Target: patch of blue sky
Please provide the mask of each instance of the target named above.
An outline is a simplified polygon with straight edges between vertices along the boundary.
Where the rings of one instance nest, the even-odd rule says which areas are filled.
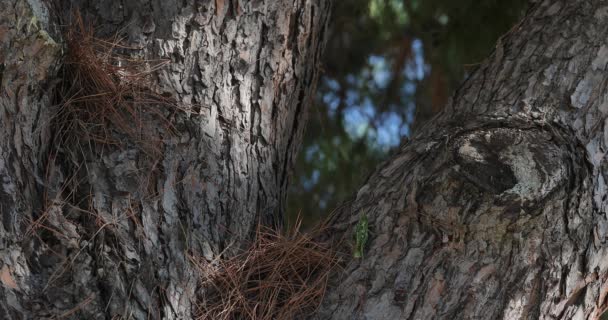
[[[407,96],[411,96],[415,94],[417,87],[415,83],[410,81],[406,81],[402,87],[402,92]]]
[[[354,90],[349,90],[346,92],[345,103],[348,109],[349,108],[355,107],[359,104],[360,100],[360,96],[358,91]]]
[[[305,158],[307,162],[309,162],[313,160],[313,158],[319,154],[320,150],[319,144],[315,143],[306,148],[305,153]],[[320,154],[319,156],[325,156],[321,154]]]
[[[399,145],[402,137],[401,133],[401,129],[403,125],[403,118],[398,114],[394,112],[387,112],[382,115],[380,122],[377,127],[377,137],[376,142],[381,148],[388,147],[394,147]]]
[[[303,177],[301,182],[304,189],[308,191],[309,191],[319,182],[320,176],[320,172],[318,169],[314,169],[310,177]]]
[[[381,89],[385,89],[388,85],[391,79],[391,71],[389,66],[386,61],[385,57],[377,55],[370,55],[368,58],[368,63],[372,70],[372,75],[373,83],[377,88]]]
[[[323,77],[324,81],[327,86],[328,87],[333,91],[337,91],[340,89],[340,85],[338,81],[335,80],[328,77]]]
[[[357,82],[357,76],[356,76],[352,74],[348,74],[346,77],[346,80],[347,84],[351,85],[355,85]]]
[[[341,136],[335,136],[333,137],[332,138],[332,145],[337,147],[341,145],[342,141],[343,140],[339,137]]]
[[[358,93],[350,90],[347,94],[347,106],[344,111],[344,123],[345,129],[351,138],[358,139],[364,136],[368,130],[371,121],[374,117],[376,113],[376,108],[368,97],[364,98],[362,105],[356,105],[354,97],[358,98]]]
[[[430,66],[427,65],[424,60],[424,55],[423,44],[420,39],[414,39],[411,46],[413,55],[411,60],[409,60],[404,68],[403,73],[406,78],[413,81],[418,81],[423,80],[430,70]]]
[[[323,84],[330,89],[325,92],[321,98],[323,102],[328,108],[328,113],[331,118],[335,117],[340,101],[337,93],[340,89],[340,84],[335,80],[328,77],[323,77]]]
[[[324,103],[328,108],[328,110],[329,116],[333,118],[336,114],[338,106],[339,106],[340,100],[336,93],[333,91],[329,91],[323,95],[322,99]]]
[[[416,106],[414,102],[412,101],[411,101],[407,103],[406,119],[406,123],[408,123],[409,124],[414,122]]]

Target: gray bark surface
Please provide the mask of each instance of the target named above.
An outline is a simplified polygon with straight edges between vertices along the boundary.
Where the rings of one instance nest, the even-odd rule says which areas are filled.
[[[31,314],[30,307],[25,302],[27,296],[35,292],[38,279],[31,277],[32,269],[28,262],[32,249],[28,242],[23,240],[24,225],[41,206],[42,198],[39,185],[44,166],[44,160],[48,145],[49,131],[44,119],[48,119],[51,115],[50,109],[54,77],[57,71],[61,47],[50,34],[48,12],[42,4],[36,1],[0,1],[0,81],[1,85],[0,106],[0,196],[0,275],[0,316],[5,319],[19,319]]]
[[[64,1],[50,9],[40,0],[1,0],[0,5],[0,76],[3,85],[0,100],[0,216],[0,318],[15,319],[71,318],[78,319],[190,319],[194,316],[198,279],[189,256],[213,259],[220,253],[234,251],[250,239],[258,222],[280,225],[289,176],[301,138],[316,79],[330,3],[320,0],[282,1]],[[75,156],[64,150],[53,150],[53,92],[64,52],[58,17],[68,22],[72,8],[79,8],[86,20],[93,21],[100,36],[126,35],[125,43],[147,59],[170,59],[169,66],[155,73],[154,90],[177,101],[186,111],[163,113],[177,131],[171,135],[160,129],[145,133],[165,141],[161,159],[150,160],[136,147],[117,148],[94,145]],[[32,232],[32,222],[43,218],[43,226]]]
[[[526,18],[498,41],[495,51],[464,83],[441,114],[420,130],[414,138],[370,177],[351,202],[342,209],[333,220],[334,232],[352,242],[353,227],[364,214],[369,218],[370,238],[362,260],[351,260],[327,297],[318,317],[326,319],[599,319],[608,303],[608,233],[606,180],[608,176],[608,90],[608,4],[604,1],[543,1],[533,7]]]

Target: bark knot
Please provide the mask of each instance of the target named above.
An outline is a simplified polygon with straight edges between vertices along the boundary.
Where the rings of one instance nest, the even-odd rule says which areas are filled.
[[[458,172],[468,181],[485,191],[505,199],[527,201],[538,201],[543,199],[563,182],[567,177],[566,168],[563,164],[566,159],[566,151],[554,142],[550,134],[545,131],[534,129],[500,128],[493,128],[474,131],[461,136],[456,141],[454,149],[454,156]]]

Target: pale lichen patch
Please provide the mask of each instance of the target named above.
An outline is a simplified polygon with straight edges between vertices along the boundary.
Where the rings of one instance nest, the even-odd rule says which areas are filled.
[[[459,154],[464,157],[478,162],[485,162],[484,158],[478,151],[471,143],[468,139],[467,141],[466,141],[462,144],[458,150]]]
[[[574,92],[571,96],[571,105],[577,108],[581,108],[587,105],[593,94],[595,88],[594,85],[601,82],[603,75],[593,71],[589,71],[585,76],[578,84]]]
[[[533,155],[528,148],[523,148],[520,153],[513,153],[506,159],[514,173],[518,183],[506,192],[508,192],[516,194],[523,198],[531,198],[535,195],[537,191],[542,189],[543,185],[541,177],[535,162],[529,159],[533,159]]]
[[[557,70],[557,65],[553,64],[546,68],[543,74],[545,78],[542,82],[543,85],[548,86],[552,83],[554,76]]]
[[[599,50],[595,59],[593,60],[592,65],[592,69],[595,70],[605,70],[607,65],[608,65],[608,46],[604,45],[602,45]]]
[[[604,6],[596,10],[596,11],[594,14],[594,18],[598,19],[599,20],[604,20],[608,18],[608,6]]]

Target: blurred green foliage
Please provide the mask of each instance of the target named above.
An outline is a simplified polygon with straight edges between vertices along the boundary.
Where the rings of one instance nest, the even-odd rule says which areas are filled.
[[[419,125],[441,110],[451,93],[464,79],[469,71],[491,53],[498,38],[509,30],[525,13],[529,3],[525,0],[500,1],[496,0],[347,0],[335,0],[324,62],[324,73],[320,81],[316,100],[311,109],[307,131],[292,180],[288,204],[289,221],[299,214],[308,225],[324,216],[354,194],[374,168],[394,150]]]

